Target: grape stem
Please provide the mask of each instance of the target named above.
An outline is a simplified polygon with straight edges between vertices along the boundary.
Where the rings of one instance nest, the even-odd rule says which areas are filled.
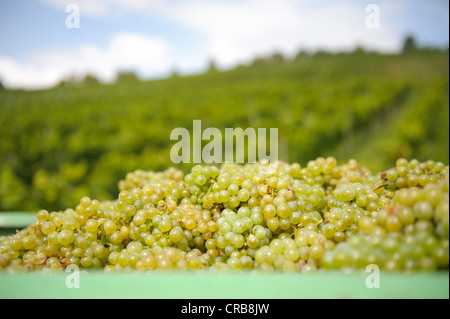
[[[380,188],[388,186],[387,182],[386,184],[383,184],[378,186],[373,190],[376,190]]]

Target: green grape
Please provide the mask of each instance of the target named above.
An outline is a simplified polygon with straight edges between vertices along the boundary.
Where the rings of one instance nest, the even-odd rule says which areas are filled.
[[[325,248],[322,245],[318,244],[314,244],[310,246],[309,253],[311,257],[311,258],[316,259],[321,259],[325,252]]]
[[[64,230],[68,230],[72,231],[78,228],[76,220],[73,218],[68,217],[70,218],[65,218],[63,222],[62,227]]]
[[[45,221],[48,220],[49,216],[49,214],[47,210],[40,210],[37,214],[37,219],[41,221]]]
[[[238,207],[240,204],[240,202],[238,198],[236,197],[238,196],[231,196],[228,201],[228,203],[229,207],[234,208]]]
[[[75,247],[79,248],[84,249],[87,247],[88,247],[89,243],[83,235],[77,235],[74,239],[73,243]]]
[[[230,193],[228,191],[224,190],[223,190],[218,193],[218,200],[220,203],[224,203],[228,201],[230,198]]]
[[[426,220],[430,220],[433,216],[434,211],[433,210],[433,206],[429,203],[424,201],[420,201],[415,204],[414,207],[413,206],[417,218],[420,219]]]
[[[172,227],[172,223],[170,219],[163,219],[159,222],[158,227],[161,231],[162,232],[168,232]]]
[[[219,187],[219,188],[223,190],[227,188],[229,185],[231,181],[230,182],[230,177],[228,173],[223,173],[225,174],[219,174],[219,176],[217,180],[217,184]]]
[[[16,237],[11,238],[9,245],[12,250],[18,251],[23,248],[23,243],[22,238]]]
[[[250,197],[250,193],[248,189],[242,188],[237,193],[237,199],[241,202],[246,202],[248,201]]]
[[[386,176],[387,180],[392,181],[393,181],[397,180],[398,176],[398,174],[396,170],[394,169],[390,169],[386,172]]]
[[[414,223],[415,219],[415,215],[413,210],[408,207],[402,206],[398,208],[396,214],[399,219],[400,222],[404,225],[409,225]]]
[[[243,219],[236,219],[233,223],[233,224],[232,228],[234,233],[241,234],[246,230],[246,224],[241,220]]]
[[[276,217],[271,217],[273,218],[268,218],[268,219],[266,223],[268,228],[273,232],[277,230],[280,224],[280,220]]]
[[[107,234],[111,234],[110,235],[116,231],[117,227],[116,223],[115,222],[111,220],[107,220],[103,225],[104,230]]]
[[[332,238],[334,235],[336,231],[336,228],[334,224],[325,224],[322,228],[321,230],[323,235],[327,238]]]
[[[264,216],[268,218],[271,218],[275,216],[277,211],[274,205],[270,204],[269,204],[264,207],[263,212]]]
[[[205,185],[207,181],[207,177],[203,175],[198,175],[193,179],[195,180],[188,182],[189,181],[185,181],[189,183],[187,184],[191,184],[194,183],[201,186]]]
[[[58,235],[57,240],[58,238],[58,243],[63,246],[67,246],[71,244],[72,243],[74,239],[74,233],[68,230],[62,230]]]
[[[187,176],[174,168],[159,172],[138,170],[127,174],[124,180],[119,182],[119,193],[116,200],[103,202],[84,196],[75,208],[58,212],[38,211],[36,222],[11,236],[0,237],[0,266],[7,269],[42,270],[46,269],[61,270],[71,263],[87,269],[102,268],[106,271],[123,271],[182,270],[219,269],[225,271],[245,271],[255,269],[261,271],[310,272],[319,269],[350,267],[362,269],[372,262],[389,271],[407,270],[411,271],[447,269],[449,261],[448,247],[449,225],[448,167],[441,162],[398,159],[396,166],[374,175],[355,160],[339,165],[334,157],[318,158],[302,167],[297,163],[280,163],[275,173],[260,174],[261,163],[243,165],[227,164],[222,167],[195,165]]]
[[[107,250],[104,246],[100,245],[97,245],[93,248],[94,252],[94,256],[98,258],[102,258],[106,256],[107,252]]]
[[[44,235],[48,235],[56,230],[56,227],[54,223],[49,221],[47,221],[43,223],[41,227],[42,232]]]
[[[86,207],[90,206],[91,203],[91,199],[89,197],[85,196],[81,198],[80,201],[80,205],[86,208]]]

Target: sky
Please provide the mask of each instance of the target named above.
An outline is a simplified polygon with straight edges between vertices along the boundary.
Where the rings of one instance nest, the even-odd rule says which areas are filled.
[[[385,53],[396,53],[400,51],[403,39],[409,34],[413,35],[420,46],[449,47],[449,4],[447,0],[386,0],[382,1],[344,0],[0,0],[0,81],[4,87],[14,89],[44,89],[54,86],[64,79],[92,74],[102,82],[109,83],[114,82],[118,71],[133,71],[142,79],[163,78],[175,71],[183,75],[204,72],[212,59],[220,69],[229,69],[236,65],[249,63],[257,56],[268,55],[276,51],[292,58],[300,50],[314,51],[318,50],[349,51],[359,46]]]

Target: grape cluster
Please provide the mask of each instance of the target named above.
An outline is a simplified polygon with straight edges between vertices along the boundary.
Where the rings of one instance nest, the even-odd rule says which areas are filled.
[[[361,268],[373,263],[386,270],[426,270],[449,269],[449,167],[439,162],[398,159],[395,167],[375,175],[354,160],[339,165],[334,157],[309,161],[303,169],[298,163],[279,163],[275,172],[267,173],[261,163],[243,165],[225,164],[220,167],[196,164],[187,175],[175,168],[160,172],[134,171],[118,184],[120,192],[116,200],[103,202],[84,196],[76,207],[57,212],[38,211],[36,222],[12,235],[0,237],[0,268],[7,271],[60,270],[72,264],[84,269],[103,269],[109,271],[140,270],[244,270],[305,272],[323,269]]]

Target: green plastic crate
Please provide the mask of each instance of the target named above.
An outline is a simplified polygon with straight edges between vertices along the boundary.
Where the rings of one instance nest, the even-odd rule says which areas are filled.
[[[13,234],[18,230],[22,229],[26,227],[35,221],[36,221],[36,213],[26,212],[0,212],[0,236],[4,235]]]
[[[389,298],[404,299],[449,298],[449,280],[448,273],[419,273],[410,275],[386,273],[380,273],[380,288],[366,288],[366,276],[362,274],[344,274],[340,272],[324,272],[316,274],[290,274],[276,273],[262,274],[240,273],[127,273],[103,273],[99,271],[80,275],[79,280],[79,287],[68,288],[67,282],[72,283],[71,272],[65,272],[49,275],[37,273],[11,274],[0,274],[0,298],[121,298],[193,299],[284,299],[319,298],[323,299],[338,298],[346,299],[350,298],[365,299]]]
[[[420,272],[410,274],[398,273],[380,273],[380,288],[367,288],[366,281],[371,273],[360,272],[348,274],[337,271],[325,271],[314,274],[257,273],[251,272],[229,273],[201,272],[190,272],[104,273],[100,271],[81,272],[79,276],[79,287],[73,287],[75,276],[73,272],[65,272],[47,274],[41,273],[23,273],[11,274],[7,272],[0,272],[0,299],[31,298],[119,298],[188,299],[282,299],[320,298],[324,299],[339,298],[376,299],[380,298],[411,299],[449,299],[449,271],[428,273]],[[25,227],[35,220],[35,213],[0,213],[0,230],[5,234]]]

